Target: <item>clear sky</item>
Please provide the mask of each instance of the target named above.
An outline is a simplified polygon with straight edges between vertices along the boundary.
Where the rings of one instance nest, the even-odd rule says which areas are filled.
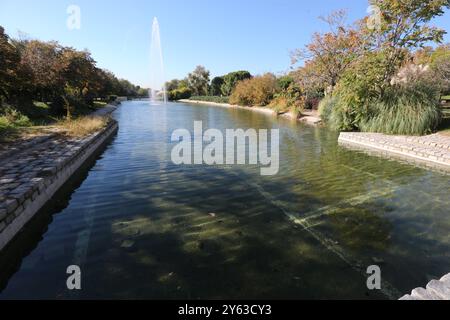
[[[248,70],[254,74],[269,72],[281,73],[288,70],[290,65],[289,51],[307,44],[314,31],[324,30],[326,26],[317,18],[340,8],[346,8],[349,12],[349,20],[353,21],[366,15],[368,0],[127,0],[0,0],[0,23],[12,37],[18,36],[18,30],[33,38],[44,40],[58,40],[61,44],[91,51],[99,66],[113,71],[116,75],[140,85],[147,86],[149,82],[149,57],[152,21],[155,16],[159,19],[164,59],[167,79],[182,78],[197,65],[201,64],[211,71],[212,76],[220,75],[237,70]],[[66,23],[69,16],[66,11],[69,5],[78,5],[81,10],[81,30],[69,30]],[[438,19],[434,23],[450,32],[450,12]],[[450,43],[450,35],[446,35],[446,41]]]

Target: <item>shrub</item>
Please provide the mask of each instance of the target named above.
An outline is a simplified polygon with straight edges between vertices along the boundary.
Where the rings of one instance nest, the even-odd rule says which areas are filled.
[[[0,117],[0,127],[3,129],[22,127],[28,127],[32,125],[32,123],[29,118],[10,106],[7,105],[3,107],[2,114]]]
[[[272,74],[268,74],[270,73],[260,76],[250,79],[244,80],[238,83],[231,96],[230,97],[230,103],[239,105],[244,106],[264,106],[268,105],[275,95],[279,90],[277,85],[277,81],[276,77]]]
[[[210,95],[215,96],[221,96],[222,94],[222,86],[224,83],[224,78],[222,77],[216,77],[212,79],[210,87]]]
[[[283,95],[279,95],[275,97],[274,98],[274,99],[270,102],[269,107],[279,114],[287,112],[289,110],[290,106],[288,99],[284,96]]]
[[[319,110],[319,114],[324,123],[329,123],[332,112],[335,107],[337,103],[337,97],[335,96],[329,95],[320,101],[318,109]]]
[[[362,131],[380,132],[390,134],[421,135],[430,133],[438,127],[442,119],[442,112],[440,106],[440,98],[439,89],[431,84],[419,83],[414,83],[394,87],[389,90],[382,101],[375,102],[370,106],[372,116],[361,121],[360,127]]]
[[[246,71],[235,71],[237,72],[232,72],[228,74],[223,77],[223,82],[221,85],[221,94],[225,96],[229,96],[235,88],[237,84],[241,81],[252,78],[250,72]]]
[[[369,106],[375,101],[379,101],[382,97],[387,85],[385,81],[385,71],[386,57],[381,53],[369,53],[357,61],[349,68],[345,71],[335,89],[333,94],[334,98],[332,111],[329,115],[328,122],[334,129],[344,131],[360,130],[360,123],[364,120],[370,118]]]
[[[286,112],[290,112],[298,116],[299,116],[302,110],[304,109],[306,100],[302,93],[301,89],[292,81],[291,81],[286,77],[278,79],[278,86],[282,88],[281,93],[275,94],[273,99],[268,106],[273,109],[279,113]]]
[[[174,101],[184,99],[188,99],[192,96],[192,92],[189,88],[183,87],[178,89],[172,90],[168,93],[168,99],[172,101]]]

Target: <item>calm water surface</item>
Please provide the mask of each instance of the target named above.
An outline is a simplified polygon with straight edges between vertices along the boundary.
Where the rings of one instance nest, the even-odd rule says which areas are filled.
[[[235,298],[382,299],[397,298],[432,279],[450,272],[450,220],[449,177],[439,173],[341,148],[337,144],[337,134],[324,128],[312,128],[249,111],[170,103],[166,108],[136,101],[124,103],[114,114],[120,125],[119,131],[101,156],[85,166],[54,198],[0,258],[0,298],[52,298],[70,299],[113,298],[118,299],[141,298],[198,299]],[[278,176],[262,177],[257,166],[176,166],[170,161],[171,133],[178,128],[193,129],[194,120],[202,120],[205,128],[249,128],[280,129],[281,168]],[[383,288],[380,292],[369,292],[366,286],[366,267],[375,264],[382,268]],[[66,267],[78,264],[82,269],[82,290],[75,293],[66,290]]]

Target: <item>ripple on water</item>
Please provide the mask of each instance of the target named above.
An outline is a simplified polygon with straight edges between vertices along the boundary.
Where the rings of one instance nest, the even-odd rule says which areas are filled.
[[[5,284],[0,298],[44,298],[69,297],[65,292],[65,268],[75,262],[81,265],[83,272],[83,298],[337,298],[393,298],[427,282],[427,277],[445,275],[450,268],[450,220],[447,176],[393,161],[388,161],[359,152],[346,150],[337,146],[337,134],[324,128],[312,128],[248,111],[179,104],[151,107],[142,102],[125,102],[114,115],[120,124],[119,134],[90,170],[79,174],[78,182],[59,193],[40,215],[49,218],[29,227],[26,238],[0,257],[0,283]],[[195,120],[203,120],[205,128],[281,128],[281,170],[277,176],[261,177],[257,167],[201,166],[175,166],[170,161],[170,134],[177,128],[192,129]],[[387,289],[381,293],[367,293],[364,267],[375,263],[381,264]],[[13,267],[1,261],[18,261]]]

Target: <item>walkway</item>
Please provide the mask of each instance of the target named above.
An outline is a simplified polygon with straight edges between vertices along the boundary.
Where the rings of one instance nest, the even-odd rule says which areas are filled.
[[[412,291],[411,295],[406,295],[399,300],[450,300],[450,273],[439,280],[433,280],[427,285],[426,289],[422,288],[418,288]]]
[[[404,159],[435,165],[443,169],[450,170],[450,137],[442,134],[436,134],[425,136],[402,136],[388,135],[376,133],[346,132],[340,133],[339,144],[357,147],[368,150],[374,150],[386,155],[390,155],[400,157]]]

